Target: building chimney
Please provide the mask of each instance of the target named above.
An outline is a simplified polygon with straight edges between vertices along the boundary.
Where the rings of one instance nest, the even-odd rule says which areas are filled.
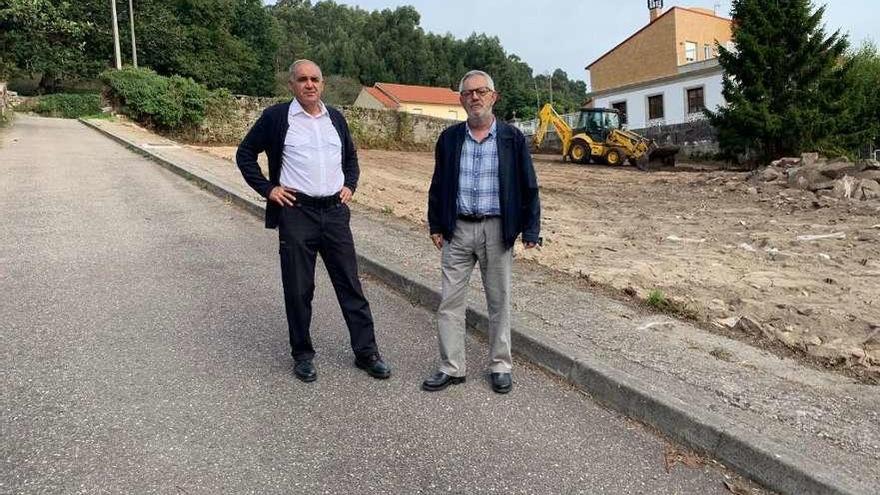
[[[663,0],[648,0],[647,2],[650,15],[650,22],[654,22],[656,19],[660,17],[663,7]]]

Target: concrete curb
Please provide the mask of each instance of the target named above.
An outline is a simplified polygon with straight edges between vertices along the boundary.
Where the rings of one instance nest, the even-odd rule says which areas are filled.
[[[586,391],[595,399],[624,414],[654,427],[678,442],[705,453],[738,472],[778,492],[801,495],[823,494],[844,495],[868,495],[867,488],[858,482],[834,472],[833,468],[820,464],[709,411],[694,410],[685,401],[668,395],[651,384],[587,356],[571,356],[553,343],[520,329],[512,328],[513,348],[519,355]],[[198,175],[186,166],[173,163],[130,141],[84,120],[79,120],[86,125],[206,189],[217,196],[242,208],[262,220],[265,206]],[[439,305],[440,295],[438,291],[377,260],[358,254],[361,269],[403,294],[412,301],[433,310]],[[467,325],[485,335],[488,327],[488,316],[484,311],[467,308]]]

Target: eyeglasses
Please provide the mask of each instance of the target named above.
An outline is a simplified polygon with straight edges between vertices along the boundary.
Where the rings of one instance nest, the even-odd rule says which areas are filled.
[[[460,92],[460,95],[465,98],[470,98],[474,94],[481,98],[493,92],[493,90],[487,87],[481,87],[476,89],[468,90],[464,90]]]

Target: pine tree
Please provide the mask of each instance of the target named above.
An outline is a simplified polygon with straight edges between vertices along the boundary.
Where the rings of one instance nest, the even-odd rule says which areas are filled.
[[[827,37],[822,23],[825,7],[814,9],[811,0],[734,0],[732,10],[734,51],[719,46],[719,61],[724,70],[723,93],[728,105],[715,112],[706,112],[717,130],[722,153],[731,158],[744,156],[751,160],[766,160],[811,150],[829,138],[829,134],[834,132],[834,117],[840,106],[840,94],[833,89],[836,80],[840,80],[844,68],[841,62],[848,45],[847,37],[838,31]]]

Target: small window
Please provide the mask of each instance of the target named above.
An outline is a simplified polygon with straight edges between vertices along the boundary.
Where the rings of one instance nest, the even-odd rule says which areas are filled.
[[[689,115],[702,112],[705,108],[704,95],[704,91],[703,87],[688,89],[687,92],[687,106]]]
[[[448,110],[448,117],[451,119],[458,119],[458,112],[455,110]]]
[[[714,58],[713,48],[712,45],[708,44],[704,46],[704,59],[707,60]]]
[[[697,53],[697,43],[693,42],[685,42],[685,62],[691,62],[696,61]]]
[[[664,106],[663,95],[656,95],[648,97],[648,114],[649,120],[661,119],[664,118]]]
[[[421,114],[423,113],[423,109],[421,108],[415,108],[415,107],[411,109],[410,113],[415,114]]]
[[[627,117],[627,101],[622,101],[620,102],[614,103],[613,102],[611,106],[619,112],[620,118],[620,123],[625,126],[628,122]]]

